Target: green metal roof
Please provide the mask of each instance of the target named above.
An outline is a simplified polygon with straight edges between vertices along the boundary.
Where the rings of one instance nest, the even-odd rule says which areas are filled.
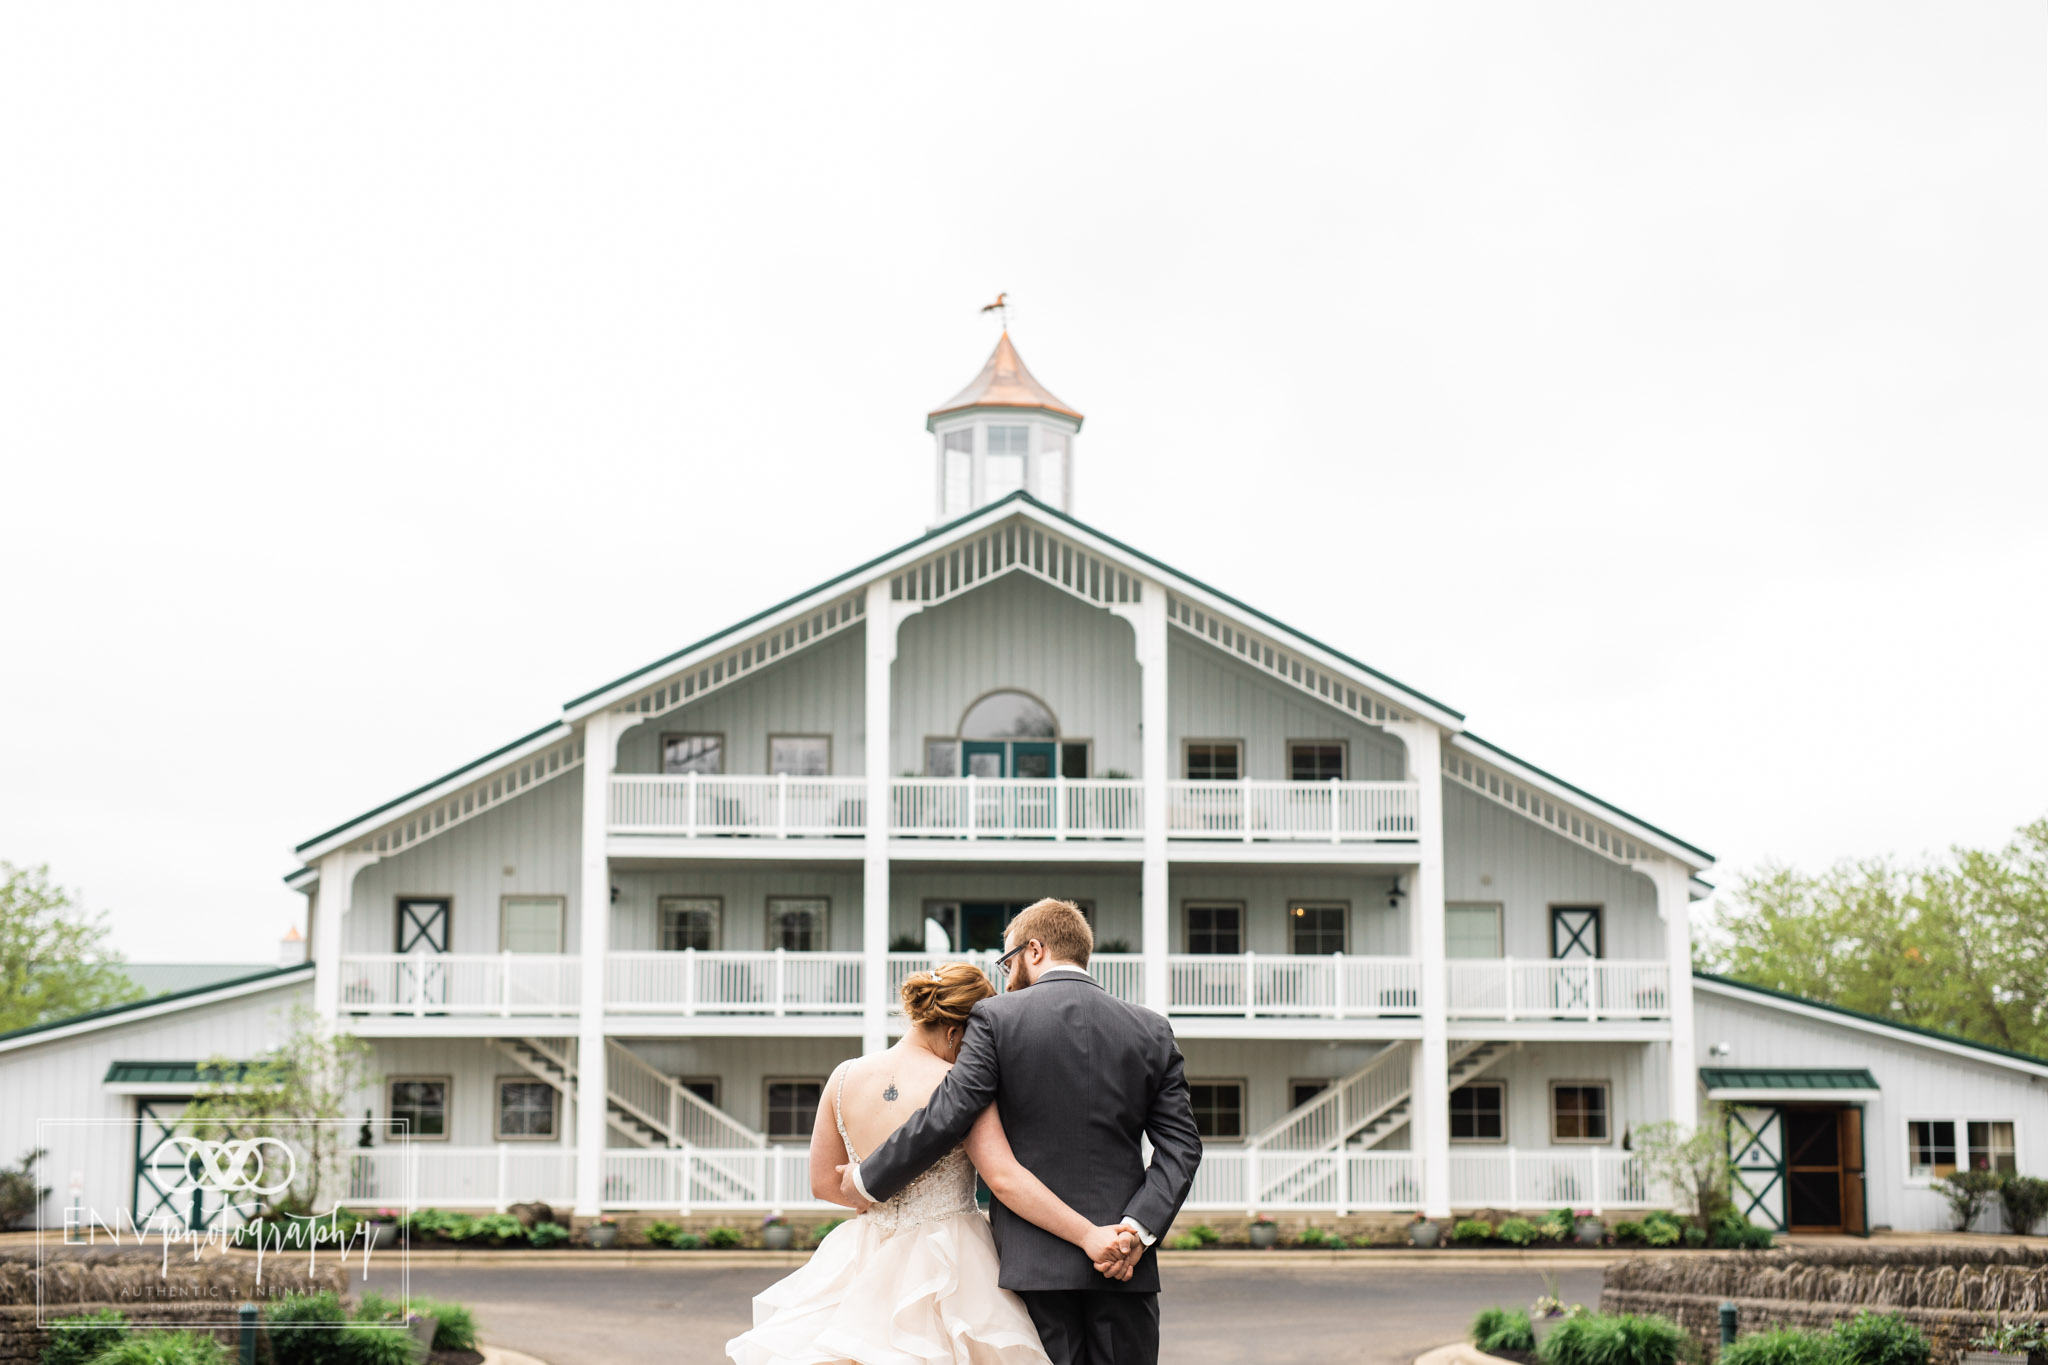
[[[164,1084],[187,1085],[242,1080],[250,1063],[237,1062],[226,1068],[211,1068],[194,1061],[116,1061],[111,1063],[103,1082],[110,1084]]]
[[[1719,1089],[1752,1090],[1873,1091],[1880,1087],[1870,1070],[1855,1068],[1759,1069],[1731,1068],[1700,1068],[1700,1078],[1710,1091]]]
[[[261,970],[233,980],[220,981],[23,1027],[0,1034],[0,1043],[30,1035],[124,1014],[234,987],[276,979],[283,985],[283,979],[297,975],[311,978],[312,964],[307,963]]]
[[[1992,1055],[2026,1062],[2038,1066],[2048,1067],[2048,1058],[1983,1042],[1954,1033],[1929,1028],[1811,998],[1727,976],[1696,969],[1692,975],[1697,979],[1800,1004],[1853,1019],[1965,1047]]]

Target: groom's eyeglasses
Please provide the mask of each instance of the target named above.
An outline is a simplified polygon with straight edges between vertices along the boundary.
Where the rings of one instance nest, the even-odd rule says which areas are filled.
[[[1024,951],[1030,946],[1028,941],[1008,951],[998,958],[994,965],[996,971],[1006,982],[1011,972],[1011,960]]]

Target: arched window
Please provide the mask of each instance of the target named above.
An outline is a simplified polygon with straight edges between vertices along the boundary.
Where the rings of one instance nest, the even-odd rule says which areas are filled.
[[[989,694],[972,705],[961,722],[960,734],[963,739],[1055,739],[1058,733],[1057,723],[1049,709],[1036,699],[1022,692],[1004,691]]]
[[[956,736],[930,737],[925,748],[927,776],[972,776],[990,778],[1052,778],[1056,773],[1070,778],[1086,778],[1089,770],[1089,743],[1062,737],[1056,717],[1043,702],[1022,691],[1004,690],[990,693],[974,702],[963,716]]]

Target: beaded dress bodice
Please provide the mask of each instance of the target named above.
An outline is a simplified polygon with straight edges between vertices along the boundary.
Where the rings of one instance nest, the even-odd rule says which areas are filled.
[[[975,1173],[963,1146],[957,1146],[919,1175],[894,1197],[871,1206],[865,1214],[884,1235],[930,1221],[978,1211],[975,1195]],[[842,1072],[833,1097],[835,1122],[849,1160],[858,1163],[861,1159],[846,1130],[841,1103],[845,1076]]]

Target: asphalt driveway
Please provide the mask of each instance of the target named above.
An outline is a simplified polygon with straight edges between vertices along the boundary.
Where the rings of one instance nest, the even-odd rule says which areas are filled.
[[[1278,1257],[1273,1267],[1171,1266],[1164,1268],[1162,1361],[1175,1365],[1330,1365],[1335,1362],[1405,1365],[1422,1351],[1458,1338],[1476,1310],[1491,1304],[1524,1305],[1544,1291],[1542,1277],[1532,1268],[1375,1266],[1371,1264],[1292,1264]],[[554,1365],[720,1365],[725,1341],[751,1324],[751,1296],[786,1272],[777,1268],[691,1268],[670,1263],[644,1267],[506,1266],[413,1266],[411,1292],[465,1301],[477,1311],[487,1341],[536,1355]],[[1596,1303],[1601,1288],[1599,1267],[1552,1272],[1565,1299]],[[373,1278],[394,1291],[397,1285],[380,1273]]]

